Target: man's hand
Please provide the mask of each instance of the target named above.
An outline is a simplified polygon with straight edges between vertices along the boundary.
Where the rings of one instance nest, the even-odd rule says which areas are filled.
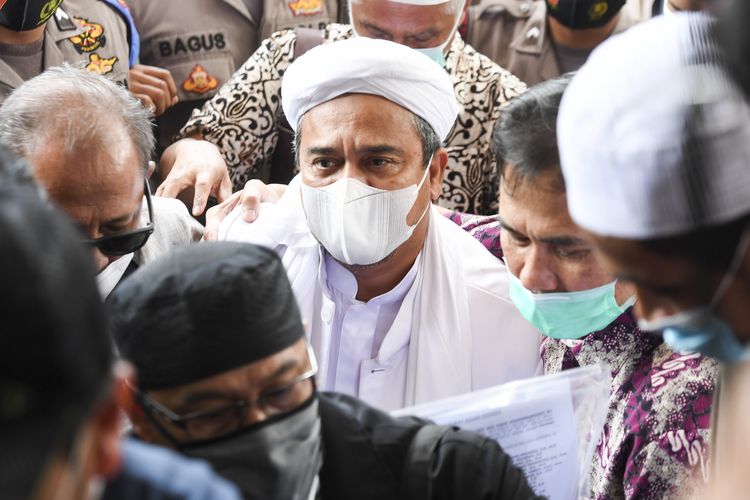
[[[162,115],[172,106],[178,102],[177,89],[171,74],[168,70],[152,66],[137,64],[130,69],[130,91],[142,102],[144,106],[151,109],[156,116]]]
[[[257,219],[261,203],[276,203],[286,191],[287,186],[282,184],[273,184],[267,185],[256,179],[246,183],[244,190],[236,192],[222,203],[209,209],[206,215],[206,224],[203,240],[208,241],[217,240],[219,226],[225,217],[235,209],[237,205],[241,203],[243,211],[242,217],[245,222],[252,223]]]
[[[182,191],[195,187],[192,210],[193,216],[198,216],[204,213],[209,196],[213,196],[221,203],[232,195],[232,185],[225,162],[218,148],[213,144],[204,140],[187,138],[176,142],[166,149],[161,159],[160,166],[163,172],[168,172],[166,178],[156,191],[157,196],[176,198]]]

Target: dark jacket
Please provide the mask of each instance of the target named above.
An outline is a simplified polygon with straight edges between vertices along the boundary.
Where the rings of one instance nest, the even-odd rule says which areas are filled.
[[[320,404],[324,457],[324,464],[320,475],[322,500],[378,500],[389,499],[460,500],[523,499],[536,498],[522,471],[514,466],[510,458],[495,441],[473,432],[433,425],[427,421],[415,418],[394,418],[350,396],[330,393],[320,393]]]

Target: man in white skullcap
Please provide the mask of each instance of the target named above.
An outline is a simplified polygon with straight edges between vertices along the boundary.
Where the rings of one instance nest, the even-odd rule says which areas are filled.
[[[558,137],[571,217],[592,235],[608,270],[619,279],[633,283],[637,291],[636,309],[643,329],[663,332],[664,338],[676,351],[700,352],[725,362],[725,378],[746,355],[744,345],[750,338],[750,257],[748,253],[748,224],[750,220],[750,109],[745,98],[724,71],[722,58],[712,37],[713,19],[701,14],[682,14],[651,21],[603,45],[582,69],[564,96],[558,122]],[[714,413],[714,452],[719,459],[728,448],[722,422],[728,415],[723,400]],[[714,458],[713,467],[721,470]]]
[[[439,63],[450,76],[459,109],[459,120],[445,140],[449,157],[442,189],[441,205],[450,209],[482,214],[496,214],[498,179],[490,143],[492,128],[505,102],[525,90],[524,84],[463,41],[457,29],[471,2],[467,0],[348,0],[352,25],[330,24],[309,29],[283,30],[271,35],[210,101],[194,113],[180,133],[181,139],[164,152],[160,164],[161,173],[167,177],[156,194],[172,198],[195,187],[195,195],[188,196],[195,216],[204,212],[208,195],[215,195],[220,202],[252,180],[285,184],[296,174],[292,149],[292,135],[281,107],[281,82],[290,63],[314,46],[360,36],[393,41],[422,51]],[[232,207],[241,195],[237,195],[229,202]],[[248,220],[254,218],[248,210]]]
[[[275,248],[285,264],[321,368],[318,380],[323,389],[352,394],[388,411],[534,375],[539,368],[539,335],[520,315],[508,299],[507,270],[475,240],[431,206],[439,196],[448,154],[441,144],[456,119],[457,109],[449,76],[428,58],[402,45],[380,40],[358,38],[317,47],[291,65],[285,76],[282,93],[285,112],[296,131],[297,160],[300,172],[277,205],[264,205],[256,222],[245,223],[239,208],[223,221],[218,238],[253,242]]]

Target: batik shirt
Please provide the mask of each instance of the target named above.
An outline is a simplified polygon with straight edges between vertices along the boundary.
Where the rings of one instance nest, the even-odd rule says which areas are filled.
[[[602,435],[596,449],[591,476],[591,499],[633,498],[644,499],[697,498],[704,487],[708,469],[711,406],[718,373],[717,362],[697,354],[679,354],[672,351],[659,335],[640,331],[630,308],[605,329],[575,340],[560,340],[543,337],[541,355],[545,374],[553,374],[570,369],[604,362],[611,368],[612,380],[610,403]],[[448,217],[468,231],[496,256],[501,258],[500,227],[495,217],[478,217],[454,213]]]
[[[194,113],[181,132],[182,137],[198,134],[218,146],[228,167],[235,189],[240,189],[252,178],[263,178],[268,170],[277,143],[283,112],[281,105],[281,78],[293,59],[296,36],[295,30],[283,30],[263,41],[260,47],[210,101]],[[505,102],[525,90],[525,84],[467,45],[457,33],[446,56],[446,67],[451,77],[460,111],[457,121],[445,142],[449,157],[440,204],[451,209],[475,213],[495,213],[497,208],[498,182],[497,170],[491,148],[492,129]],[[347,25],[331,24],[325,28],[325,43],[353,37],[352,29]]]

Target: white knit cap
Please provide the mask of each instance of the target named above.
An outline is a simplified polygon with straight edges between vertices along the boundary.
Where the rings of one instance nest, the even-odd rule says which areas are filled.
[[[719,50],[712,38],[713,19],[705,14],[680,14],[651,20],[610,39],[595,50],[565,92],[558,117],[558,142],[570,213],[577,224],[599,235],[633,239],[648,239],[682,234],[698,228],[728,222],[750,213],[750,109],[745,98],[724,71]]]
[[[444,69],[429,58],[413,49],[393,42],[362,37],[321,45],[311,50],[290,65],[283,77],[282,84],[282,106],[290,124],[296,132],[301,116],[313,107],[345,94],[362,93],[381,96],[411,111],[429,123],[441,140],[445,140],[453,126],[459,110],[449,75]]]

